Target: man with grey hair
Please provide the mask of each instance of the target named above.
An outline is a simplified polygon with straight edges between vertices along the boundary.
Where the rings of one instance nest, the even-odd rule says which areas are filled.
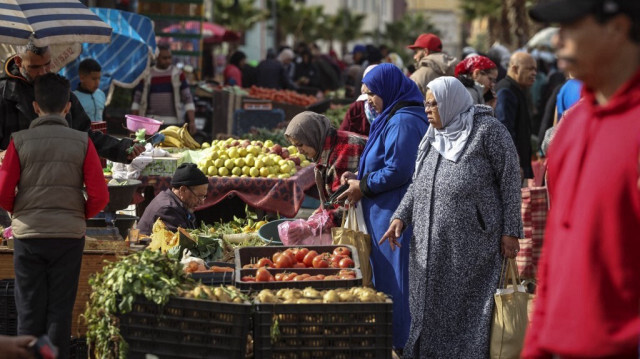
[[[6,60],[4,73],[0,80],[0,152],[0,160],[2,158],[11,138],[12,133],[29,128],[31,121],[38,117],[31,103],[35,100],[33,83],[35,79],[42,75],[51,72],[51,54],[48,47],[38,47],[30,42],[15,55]],[[99,155],[115,162],[129,162],[143,151],[144,147],[140,145],[134,145],[130,139],[118,139],[98,131],[91,131],[90,120],[76,96],[72,93],[70,98],[71,108],[66,117],[70,127],[77,130],[88,132],[90,138],[94,144]]]

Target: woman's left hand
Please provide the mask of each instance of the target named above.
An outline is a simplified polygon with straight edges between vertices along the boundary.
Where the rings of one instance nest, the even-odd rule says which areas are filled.
[[[338,198],[339,202],[345,198],[349,200],[349,203],[354,204],[358,202],[362,197],[362,193],[360,190],[360,181],[358,180],[353,179],[346,181],[349,185],[348,189],[343,192]]]
[[[519,250],[519,242],[518,238],[506,235],[501,236],[501,252],[502,256],[510,258],[515,258]]]

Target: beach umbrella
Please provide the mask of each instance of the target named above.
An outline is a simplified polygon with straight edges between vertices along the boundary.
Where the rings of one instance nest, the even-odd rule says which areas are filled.
[[[102,68],[100,87],[105,93],[110,94],[115,85],[126,88],[132,88],[138,83],[148,69],[156,47],[155,36],[152,22],[148,17],[134,13],[114,9],[100,8],[90,8],[98,17],[114,29],[111,38],[111,42],[107,44],[83,44],[81,53],[75,60],[64,67],[60,73],[69,79],[74,90],[79,82],[78,71],[78,64],[86,58],[92,58],[98,62]]]
[[[77,0],[1,0],[0,5],[0,43],[16,45],[27,45],[30,40],[37,46],[42,47],[55,44],[84,43],[106,43],[110,41],[112,28]]]

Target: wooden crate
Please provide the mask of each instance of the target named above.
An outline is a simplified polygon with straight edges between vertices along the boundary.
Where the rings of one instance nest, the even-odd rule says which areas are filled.
[[[94,273],[101,272],[105,261],[114,261],[118,256],[126,254],[125,252],[104,251],[92,250],[85,250],[82,261],[82,265],[79,279],[78,290],[73,311],[73,319],[71,335],[78,337],[83,336],[86,332],[86,326],[80,319],[80,315],[83,313],[91,291],[88,282],[89,276]],[[0,279],[14,278],[13,255],[13,250],[9,249],[0,249]]]

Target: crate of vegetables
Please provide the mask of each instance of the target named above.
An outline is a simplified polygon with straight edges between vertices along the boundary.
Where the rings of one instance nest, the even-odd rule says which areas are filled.
[[[312,288],[298,289],[262,290],[255,298],[255,309],[253,325],[255,358],[391,358],[392,340],[392,302],[387,296],[370,288],[357,287],[353,288],[319,291]]]
[[[129,344],[129,358],[144,358],[146,354],[151,354],[164,358],[245,358],[247,346],[247,337],[250,325],[252,307],[247,297],[234,287],[211,287],[199,284],[190,291],[182,293],[183,297],[173,297],[163,307],[147,300],[135,300],[132,311],[120,317],[120,330],[123,338]]]
[[[236,275],[236,287],[243,290],[254,291],[265,289],[296,288],[301,288],[312,287],[318,289],[323,289],[346,288],[362,285],[362,275],[359,269],[351,269],[329,268],[320,269],[302,268],[293,268],[282,269],[262,267],[257,269],[238,269]]]
[[[235,249],[235,258],[236,270],[263,267],[283,269],[284,268],[298,269],[307,268],[314,268],[318,269],[329,268],[340,268],[344,269],[353,268],[360,269],[360,264],[357,251],[354,246],[346,245],[327,245],[325,246],[308,246],[304,247],[294,246],[283,246],[241,247]]]

